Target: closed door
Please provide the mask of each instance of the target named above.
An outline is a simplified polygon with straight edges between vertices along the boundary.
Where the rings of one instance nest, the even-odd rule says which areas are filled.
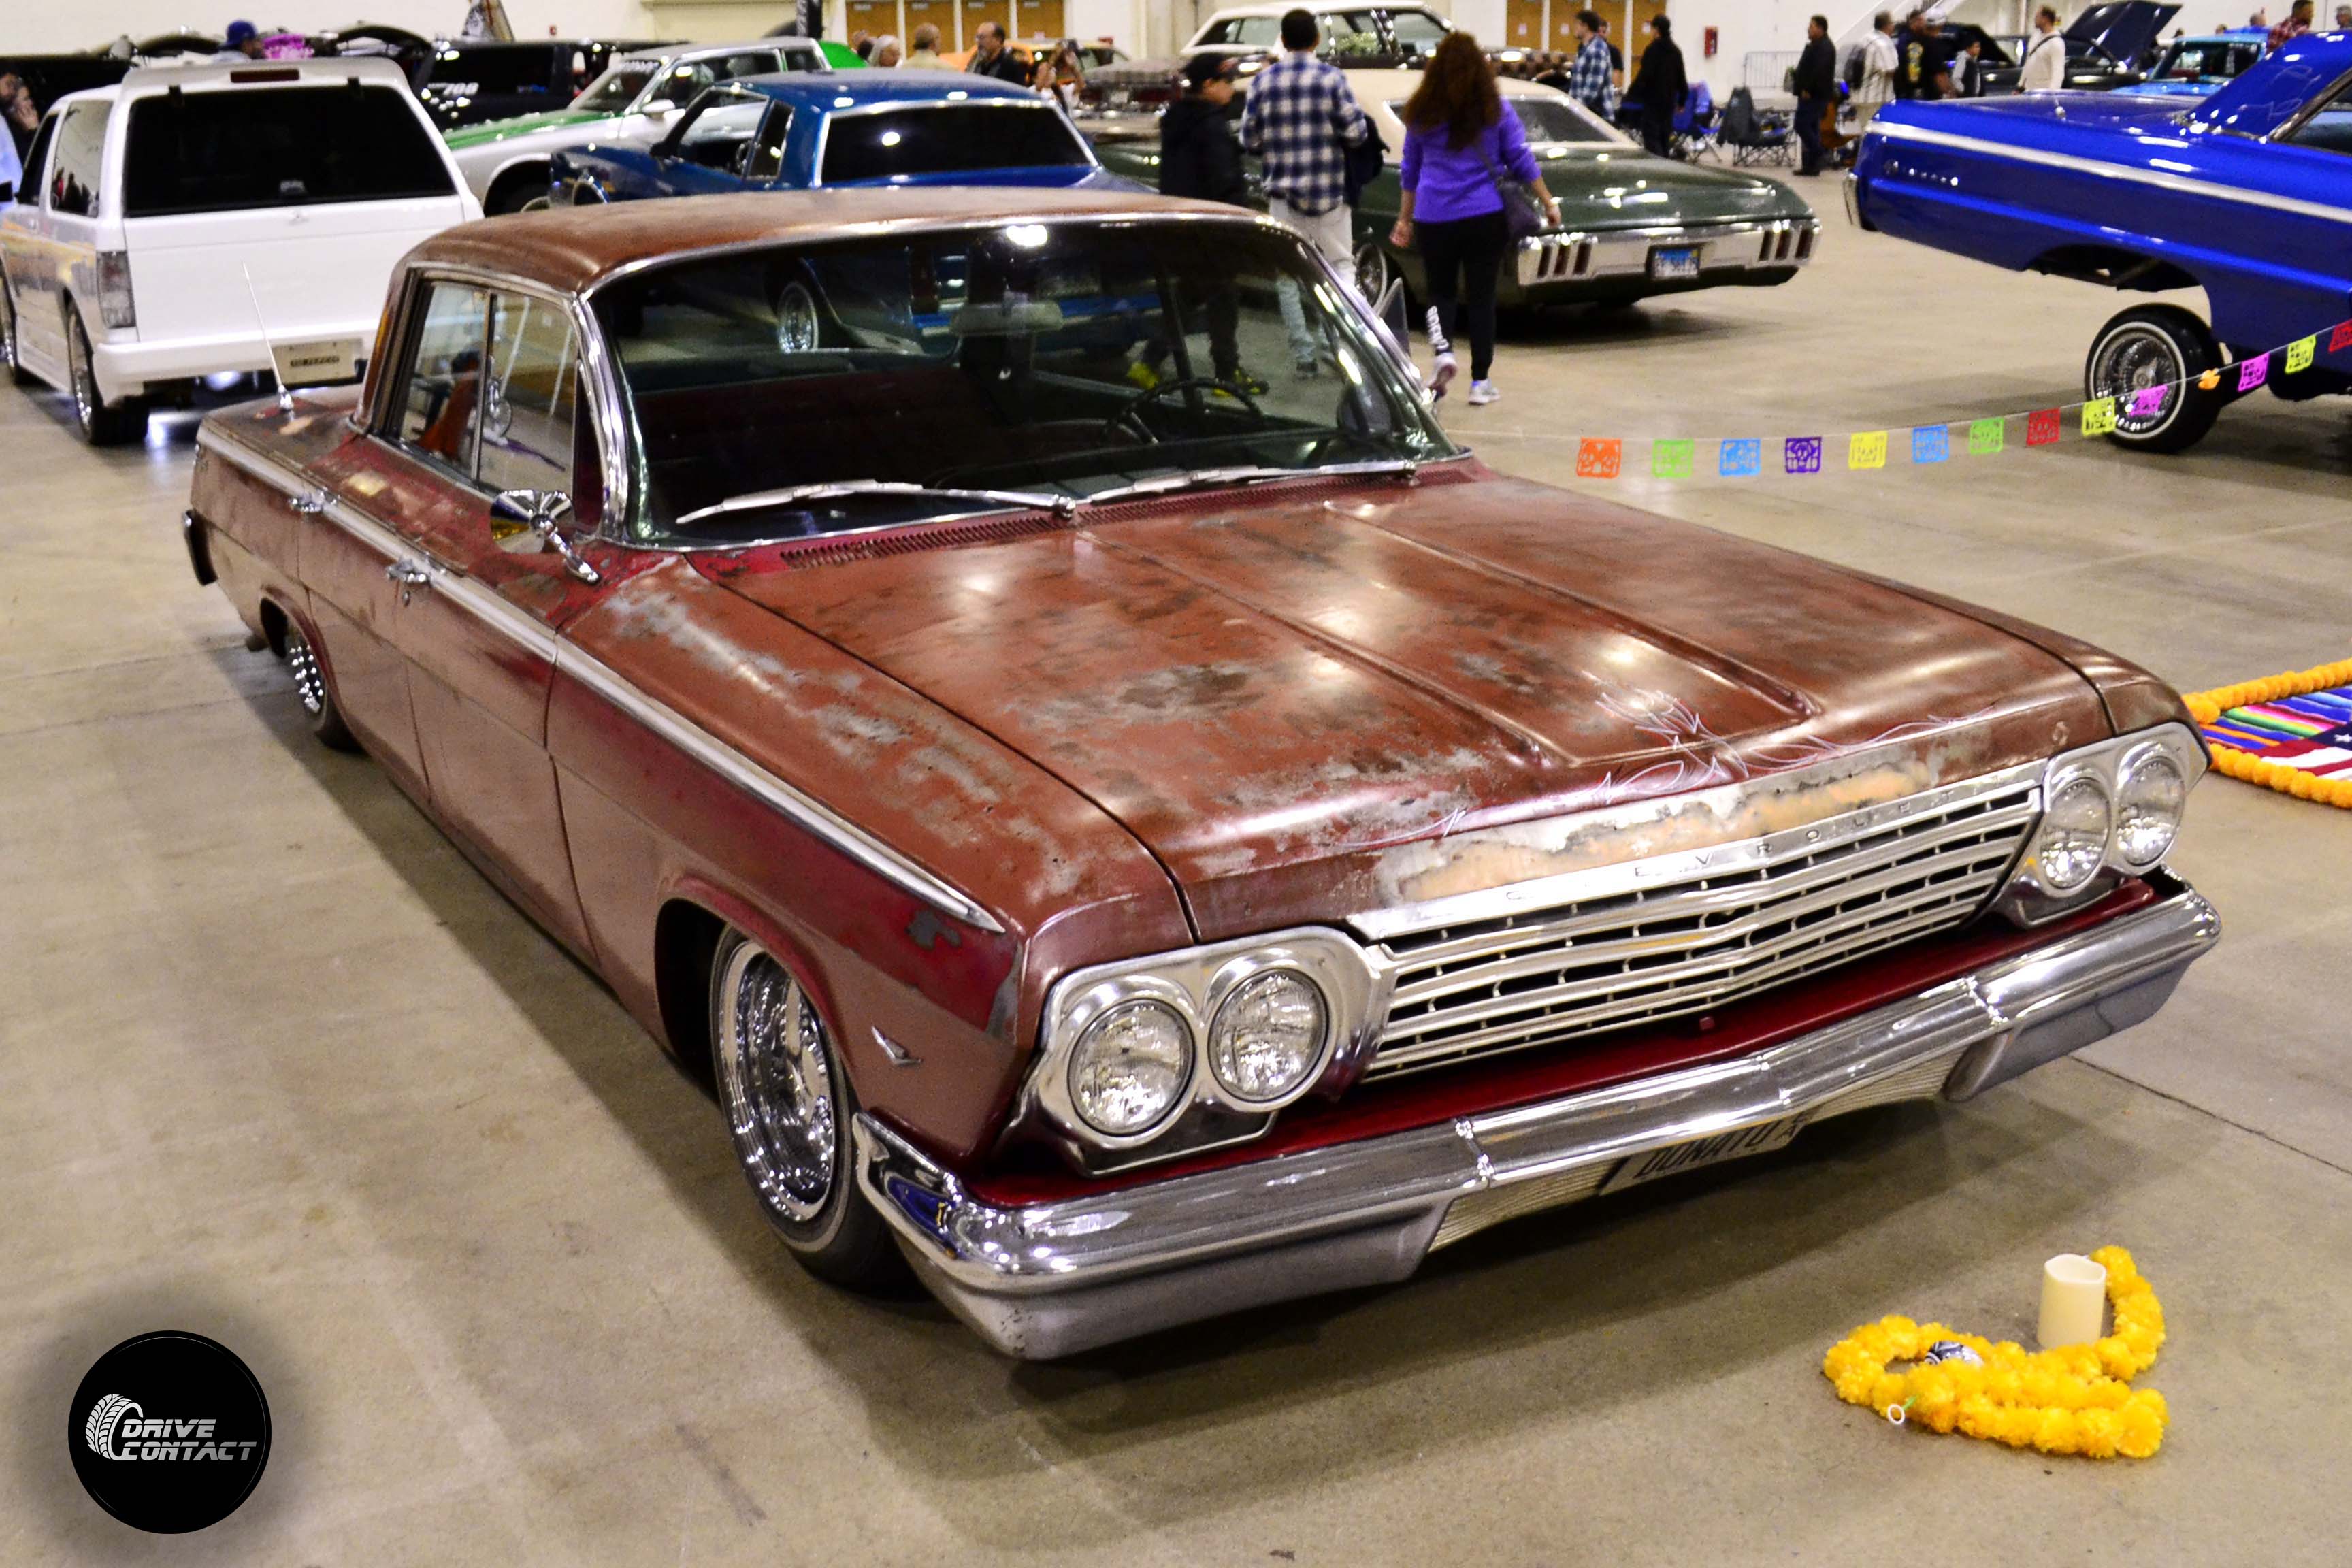
[[[1504,35],[1507,47],[1528,49],[1545,48],[1547,0],[1507,0],[1505,15]]]
[[[846,0],[845,23],[846,36],[853,38],[861,31],[877,37],[890,35],[903,37],[898,0]]]
[[[1058,40],[1067,36],[1065,0],[1014,0],[1017,24],[1013,32],[1014,37],[1029,40],[1045,39]]]

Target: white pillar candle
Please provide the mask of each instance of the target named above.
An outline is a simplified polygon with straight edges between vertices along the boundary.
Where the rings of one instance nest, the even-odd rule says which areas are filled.
[[[2049,1258],[2044,1266],[2038,1329],[2039,1343],[2043,1350],[2091,1343],[2103,1336],[2105,1270],[2100,1263],[2080,1255],[2062,1254]]]

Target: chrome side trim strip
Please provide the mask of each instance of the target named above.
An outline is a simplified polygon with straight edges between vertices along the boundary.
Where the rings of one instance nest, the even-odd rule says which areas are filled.
[[[2027,148],[1931,129],[1874,121],[1867,134],[1924,143],[2163,189],[2171,192],[2310,216],[2338,223],[2352,224],[2352,209],[2265,192],[2251,191],[2203,180],[2151,170],[2137,169],[2093,158]]]
[[[742,790],[767,804],[878,876],[941,911],[982,931],[1003,932],[1003,924],[971,899],[630,684],[625,678],[478,583],[435,563],[431,592],[448,594],[473,616],[543,658]],[[198,446],[292,498],[310,489],[275,461],[217,432],[208,424],[199,430]],[[410,542],[338,500],[331,500],[325,515],[362,542],[396,558],[430,557]]]
[[[1864,1015],[1747,1056],[1442,1124],[1051,1203],[1002,1208],[973,1197],[956,1177],[868,1113],[854,1122],[859,1181],[932,1289],[999,1347],[1019,1355],[1053,1356],[1250,1303],[1203,1287],[1246,1268],[1250,1300],[1279,1300],[1372,1278],[1364,1260],[1334,1261],[1342,1237],[1393,1258],[1382,1279],[1407,1276],[1434,1241],[1447,1209],[1464,1197],[1610,1164],[1633,1154],[1798,1115],[1825,1115],[1902,1098],[1963,1098],[2137,1022],[2156,1011],[2181,973],[2220,939],[2213,908],[2184,883],[2158,877],[2162,900]],[[1562,1179],[1555,1190],[1577,1196],[1591,1188]]]

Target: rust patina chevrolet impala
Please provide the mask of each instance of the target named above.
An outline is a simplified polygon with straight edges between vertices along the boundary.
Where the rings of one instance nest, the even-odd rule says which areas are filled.
[[[2211,908],[2163,866],[2203,756],[2177,697],[2143,671],[2056,634],[1740,539],[1492,474],[1447,438],[1383,331],[1290,232],[1252,214],[1114,194],[929,190],[758,195],[491,219],[431,239],[399,268],[365,387],[220,412],[204,426],[187,530],[194,567],[284,657],[320,736],[363,745],[495,880],[714,1089],[751,1189],[787,1246],[817,1274],[856,1285],[907,1261],[994,1345],[1035,1358],[1307,1293],[1405,1278],[1430,1251],[1500,1220],[1784,1142],[1822,1118],[1903,1099],[1962,1099],[2149,1016],[2218,932]]]

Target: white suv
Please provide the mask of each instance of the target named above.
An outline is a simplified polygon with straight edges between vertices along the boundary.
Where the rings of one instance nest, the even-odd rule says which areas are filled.
[[[138,438],[150,404],[219,373],[275,372],[281,383],[355,379],[371,345],[393,264],[420,239],[480,214],[442,141],[393,61],[331,59],[131,70],[119,85],[64,96],[46,116],[29,152],[18,202],[0,211],[0,361],[20,384],[37,378],[70,393],[84,437],[98,446]]]

